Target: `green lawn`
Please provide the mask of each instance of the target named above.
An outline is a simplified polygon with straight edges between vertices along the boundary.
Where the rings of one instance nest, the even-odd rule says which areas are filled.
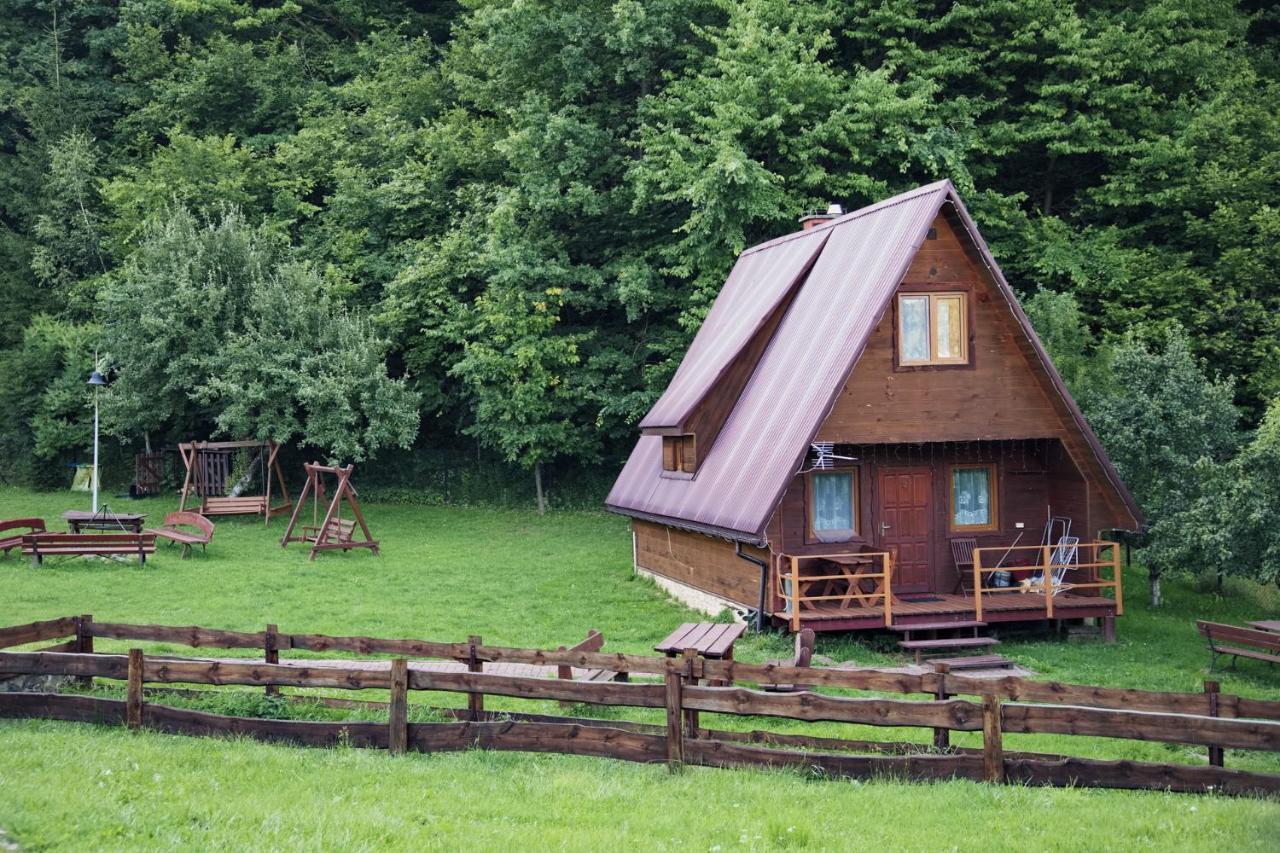
[[[992,849],[1076,847],[1273,849],[1280,832],[1280,802],[1164,794],[982,787],[964,782],[933,784],[818,782],[796,773],[693,770],[674,776],[659,768],[576,757],[473,753],[398,757],[356,750],[326,751],[168,736],[70,724],[0,721],[0,830],[23,849],[211,848],[489,848],[504,844],[594,850],[612,844],[657,848],[863,847]],[[630,572],[630,540],[624,520],[596,513],[535,514],[481,509],[376,505],[365,510],[384,554],[324,555],[308,563],[305,548],[277,546],[284,521],[221,520],[209,554],[183,561],[166,549],[144,566],[79,559],[33,569],[17,556],[0,562],[0,625],[87,611],[100,620],[187,624],[247,630],[278,622],[281,630],[451,640],[477,633],[490,643],[547,646],[576,641],[591,627],[604,631],[608,650],[643,652],[689,613]],[[1276,591],[1234,586],[1226,599],[1197,591],[1190,580],[1166,582],[1168,605],[1157,612],[1146,606],[1143,578],[1134,570],[1116,646],[1030,637],[1008,641],[1002,650],[1047,678],[1178,691],[1199,689],[1208,657],[1192,625],[1198,616],[1236,622],[1280,613]],[[1165,761],[1204,762],[1203,750],[1104,739],[1008,737],[1007,748]],[[62,510],[85,503],[83,496],[0,489],[0,518],[37,514],[54,522]],[[1219,675],[1225,691],[1280,699],[1280,670],[1247,663]],[[821,637],[818,653],[868,664],[902,663],[885,643]],[[926,740],[928,732],[796,723],[789,730],[858,737]],[[738,657],[755,661],[785,653],[787,639],[747,636]],[[1277,756],[1230,752],[1227,765],[1280,772]],[[254,693],[220,699],[223,711],[276,711]],[[174,502],[156,499],[128,504],[158,519]],[[554,712],[554,706],[490,699],[490,706]],[[764,720],[708,719],[716,726],[759,727]],[[292,710],[312,716],[362,716],[308,706]],[[414,695],[417,703],[458,704],[458,697]],[[147,650],[190,651],[146,644]],[[98,641],[103,651],[125,647]],[[954,741],[977,744],[970,733]]]

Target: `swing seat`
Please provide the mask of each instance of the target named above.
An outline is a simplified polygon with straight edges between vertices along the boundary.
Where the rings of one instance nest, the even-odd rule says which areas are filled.
[[[335,519],[330,521],[326,528],[328,533],[327,539],[349,544],[352,540],[356,525],[354,521]],[[315,542],[320,540],[321,526],[302,526],[303,537],[306,541]]]
[[[228,515],[251,514],[268,516],[288,511],[292,506],[291,502],[268,508],[267,499],[263,496],[250,496],[246,497],[207,497],[202,500],[201,515]]]

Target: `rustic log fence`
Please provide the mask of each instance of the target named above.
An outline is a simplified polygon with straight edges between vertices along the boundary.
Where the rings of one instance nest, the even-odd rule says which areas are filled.
[[[588,755],[682,765],[796,767],[832,776],[928,779],[962,778],[997,783],[1280,794],[1280,776],[1223,768],[1225,748],[1280,752],[1280,702],[1223,695],[1212,681],[1202,693],[1163,693],[1005,678],[980,679],[945,673],[915,675],[867,670],[803,669],[728,661],[483,646],[479,636],[455,643],[280,633],[274,624],[261,633],[99,622],[81,615],[0,629],[0,649],[60,640],[35,651],[0,651],[0,677],[43,675],[125,681],[125,700],[53,693],[0,693],[0,716],[98,722],[190,734],[233,734],[319,746],[346,744],[403,753],[481,748]],[[143,685],[226,685],[388,691],[388,703],[301,696],[284,698],[387,710],[387,722],[319,722],[233,717],[148,702]],[[1102,760],[1004,750],[1004,734],[1056,734],[1129,739],[1208,747],[1208,766]],[[718,731],[699,725],[699,713],[933,729],[934,746],[755,731]],[[485,711],[485,695],[662,710],[666,724]],[[216,648],[261,649],[264,661],[211,661],[145,653],[134,647],[125,655],[94,652],[94,637]],[[484,664],[499,661],[613,671],[661,677],[661,682],[580,681],[487,673]],[[395,655],[390,666],[280,664],[279,652],[294,649]],[[410,691],[438,691],[466,695],[466,709],[439,709],[455,722],[409,723]],[[799,692],[766,692],[746,686],[803,683],[847,690],[926,695],[926,701]],[[465,671],[443,672],[410,668],[409,657],[449,659],[464,665]],[[981,750],[950,747],[951,731],[982,732]]]

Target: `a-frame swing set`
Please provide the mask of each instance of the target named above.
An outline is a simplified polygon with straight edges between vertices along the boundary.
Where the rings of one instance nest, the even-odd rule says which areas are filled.
[[[309,559],[314,560],[317,552],[324,550],[339,550],[348,551],[354,548],[369,548],[375,556],[379,554],[379,542],[373,539],[358,503],[355,490],[350,482],[353,466],[325,466],[308,462],[304,466],[308,480],[294,506],[292,515],[280,543],[283,548],[291,541],[310,542],[312,546]],[[292,535],[307,497],[311,498],[313,514],[312,525],[303,525],[300,535]],[[322,522],[317,511],[325,493],[325,476],[335,476],[336,484]],[[341,517],[341,505],[346,502],[353,518],[347,521]],[[365,538],[359,541],[354,538],[357,526]]]
[[[179,443],[178,449],[186,470],[181,496],[179,511],[186,511],[188,503],[193,497],[200,500],[195,511],[204,516],[216,515],[261,514],[268,525],[273,515],[282,514],[290,509],[291,502],[278,459],[279,446],[268,439],[242,441],[210,441]],[[235,451],[253,449],[258,452],[255,462],[264,493],[257,495],[227,496],[228,481],[232,475],[232,455]],[[273,483],[282,503],[272,507]]]

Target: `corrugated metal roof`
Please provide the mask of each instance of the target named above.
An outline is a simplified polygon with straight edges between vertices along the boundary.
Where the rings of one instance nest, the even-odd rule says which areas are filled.
[[[661,473],[661,436],[641,436],[605,503],[613,510],[763,545],[765,527],[886,307],[943,203],[952,200],[1052,378],[1122,498],[1140,521],[1140,514],[1045,354],[949,181],[942,181],[896,196],[813,229],[782,237],[747,250],[733,269],[740,278],[721,293],[706,320],[730,338],[721,344],[704,324],[668,391],[642,426],[673,426],[692,408],[791,287],[815,250],[821,252],[791,303],[712,448],[693,479],[668,477]],[[760,294],[761,305],[723,305],[749,292]],[[769,269],[778,277],[772,284],[754,280]]]
[[[705,395],[792,289],[827,240],[829,232],[811,231],[770,251],[747,251],[740,256],[720,293],[699,329],[667,389],[640,424],[641,428],[668,427],[680,425]]]

